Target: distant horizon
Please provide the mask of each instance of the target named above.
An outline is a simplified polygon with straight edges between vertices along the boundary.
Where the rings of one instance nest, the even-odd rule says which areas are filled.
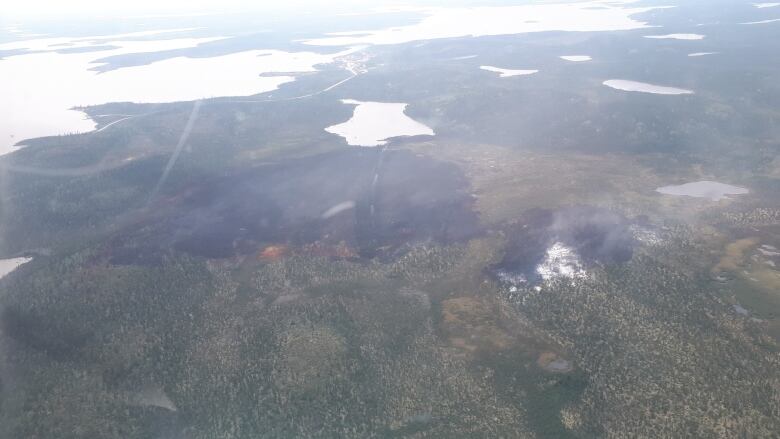
[[[357,2],[353,0],[340,0],[334,3],[323,0],[290,0],[282,2],[265,2],[259,3],[242,0],[195,0],[191,1],[183,0],[171,0],[162,2],[150,0],[141,0],[130,2],[109,2],[94,0],[77,0],[66,2],[51,0],[32,0],[30,1],[17,1],[3,6],[5,18],[13,17],[24,18],[83,15],[96,16],[114,16],[121,17],[129,14],[140,15],[180,16],[206,14],[234,13],[244,11],[281,11],[305,7],[334,7],[338,4],[357,6],[369,3],[379,4],[388,2],[370,0],[362,2]]]

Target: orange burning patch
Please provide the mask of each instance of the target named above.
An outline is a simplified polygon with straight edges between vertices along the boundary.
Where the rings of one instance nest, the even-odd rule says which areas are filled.
[[[277,260],[287,255],[288,251],[287,246],[283,245],[272,245],[264,248],[258,255],[258,259],[264,261],[270,261]]]

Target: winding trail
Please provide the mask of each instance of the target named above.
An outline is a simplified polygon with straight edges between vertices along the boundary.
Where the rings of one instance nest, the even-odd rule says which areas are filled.
[[[285,98],[252,100],[245,99],[239,100],[220,100],[221,103],[227,102],[232,103],[256,103],[279,102],[299,100],[309,98],[328,92],[338,87],[360,75],[361,73],[350,70],[351,76],[321,90],[311,93],[303,95]]]
[[[101,132],[114,125],[123,121],[137,117],[139,116],[137,115],[133,115],[135,116],[128,116],[109,123],[101,128],[86,134],[98,133]]]
[[[158,183],[150,195],[149,201],[155,198],[177,160],[180,152],[188,138],[194,122],[202,106],[217,103],[264,103],[290,101],[306,99],[331,91],[346,83],[367,71],[358,63],[347,61],[344,69],[350,73],[348,77],[328,86],[321,90],[303,95],[286,98],[253,100],[247,99],[222,100],[218,99],[206,101],[202,100],[195,101],[192,113],[176,147],[169,160]],[[123,166],[128,160],[108,160],[104,159],[97,164],[72,168],[51,169],[12,164],[7,161],[0,161],[0,170],[15,173],[38,175],[52,177],[79,177],[103,172]],[[122,118],[111,122],[99,129],[81,134],[87,135],[102,132],[124,121],[160,113],[165,110],[159,110],[147,113],[134,115],[120,114],[103,114],[91,116],[91,118],[115,116],[123,116]],[[372,187],[372,193],[374,193],[379,177],[379,171],[384,153],[383,147],[376,169],[376,173]],[[372,202],[371,210],[373,215],[374,207]]]
[[[253,99],[243,99],[221,100],[216,101],[222,103],[226,102],[233,103],[256,103],[279,102],[299,100],[313,97],[330,91],[353,79],[363,73],[367,72],[367,69],[362,68],[361,60],[351,60],[344,58],[364,50],[367,46],[358,46],[350,49],[340,57],[336,58],[340,60],[335,63],[350,73],[350,76],[323,89],[315,92],[302,95],[285,98]],[[270,91],[271,92],[276,91],[279,89]]]

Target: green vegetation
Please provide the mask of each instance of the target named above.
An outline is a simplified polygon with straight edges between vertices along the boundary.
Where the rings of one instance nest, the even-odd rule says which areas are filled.
[[[599,77],[656,75],[658,82],[681,75],[681,61],[669,61],[671,48],[653,49],[637,35],[641,54],[624,63],[633,49],[606,36],[542,34],[513,37],[470,38],[366,49],[369,71],[331,91],[302,100],[218,99],[204,101],[196,124],[164,186],[152,196],[194,104],[149,105],[117,103],[86,109],[89,114],[113,113],[138,115],[103,132],[39,139],[0,160],[0,256],[31,255],[35,258],[0,281],[0,438],[68,439],[221,438],[773,438],[780,429],[780,254],[780,183],[776,59],[769,56],[746,90],[733,76],[748,64],[733,60],[722,70],[703,64],[695,98],[630,97],[600,86]],[[533,273],[551,243],[531,235],[551,224],[532,224],[532,219],[563,211],[615,218],[606,231],[594,221],[582,227],[582,248],[599,255],[614,225],[622,258],[582,260],[585,277],[562,276],[509,285],[493,270],[511,250],[531,261],[522,273]],[[352,110],[338,98],[410,103],[407,114],[435,128],[435,138],[393,140],[387,149],[350,148],[323,128],[346,120]],[[660,196],[653,189],[667,184],[720,178],[750,188],[751,194],[721,201]],[[541,70],[538,75],[501,81],[456,57],[479,53],[479,61],[517,59]],[[305,76],[274,94],[279,99],[312,92],[343,79],[343,70]],[[557,53],[586,53],[594,56],[594,63],[560,63]],[[736,44],[722,48],[754,58],[760,56]],[[331,217],[322,214],[339,205],[348,207]]]

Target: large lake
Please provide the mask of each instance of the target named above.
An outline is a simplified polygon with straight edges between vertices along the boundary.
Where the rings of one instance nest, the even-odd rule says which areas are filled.
[[[94,70],[103,64],[95,60],[117,55],[156,52],[193,47],[223,38],[172,38],[176,31],[157,35],[167,39],[147,40],[132,40],[148,33],[71,39],[67,38],[47,38],[0,44],[0,51],[20,50],[25,51],[0,60],[0,92],[4,117],[0,121],[0,155],[15,151],[17,142],[30,138],[93,131],[96,124],[75,107],[117,102],[155,103],[185,101],[224,96],[246,96],[274,90],[281,85],[295,80],[294,73],[316,71],[315,65],[329,63],[350,50],[332,54],[320,54],[312,52],[287,52],[276,50],[252,50],[206,58],[173,57],[141,66],[126,67],[100,72]],[[86,52],[73,52],[72,49],[91,50]]]
[[[399,44],[413,41],[472,36],[507,35],[525,33],[559,31],[582,32],[630,30],[651,27],[632,16],[663,7],[638,7],[629,5],[624,2],[589,1],[573,3],[540,4],[513,6],[457,8],[430,8],[424,11],[427,16],[416,24],[376,30],[332,33],[325,37],[309,40],[307,44],[330,46],[341,46],[365,44]]]

